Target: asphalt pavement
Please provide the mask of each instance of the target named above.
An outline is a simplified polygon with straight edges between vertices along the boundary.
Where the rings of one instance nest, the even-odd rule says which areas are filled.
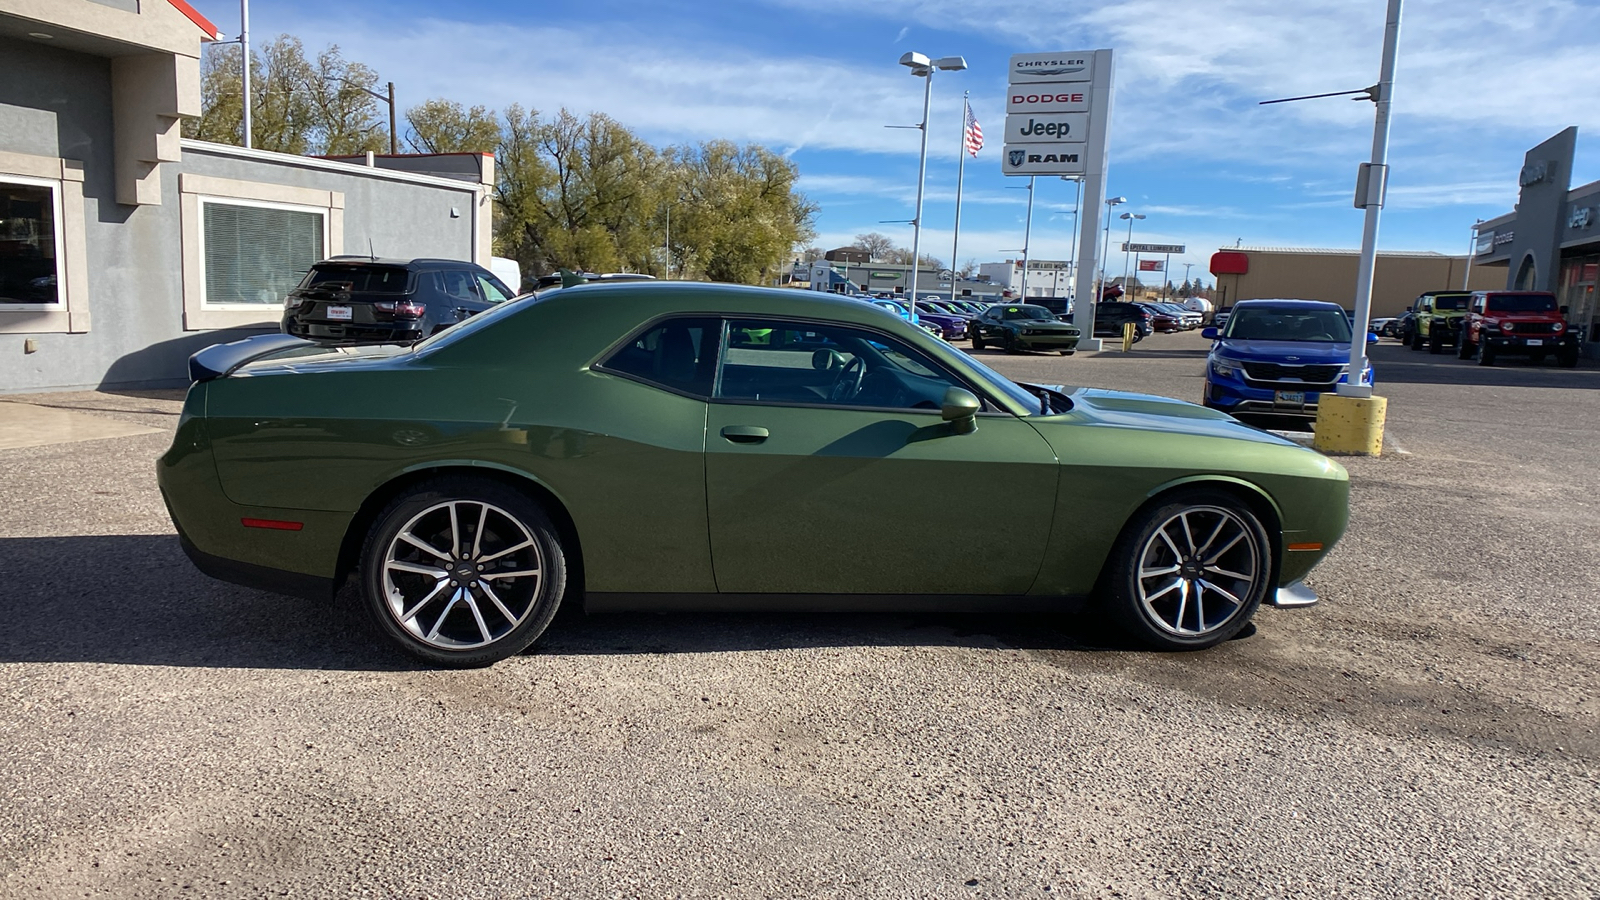
[[[1160,655],[1126,649],[1084,609],[1053,616],[562,615],[534,651],[479,672],[426,671],[389,651],[347,597],[331,606],[234,587],[200,576],[180,553],[155,487],[152,467],[178,417],[174,393],[37,395],[0,401],[94,416],[136,427],[114,436],[0,450],[0,897],[1334,897],[1571,897],[1600,895],[1600,738],[1596,471],[1600,469],[1600,368],[1536,368],[1514,360],[1490,369],[1385,343],[1373,350],[1393,454],[1344,461],[1352,475],[1351,531],[1309,580],[1324,602],[1309,611],[1262,610],[1255,634],[1202,653]],[[1195,334],[1150,337],[1130,353],[982,355],[1014,377],[1199,398],[1205,341]]]

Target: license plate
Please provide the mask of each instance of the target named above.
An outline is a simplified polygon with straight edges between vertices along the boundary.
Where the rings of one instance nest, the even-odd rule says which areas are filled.
[[[1525,343],[1529,346],[1542,346],[1544,340],[1540,339],[1528,339]]]
[[[1275,403],[1282,405],[1303,405],[1305,401],[1305,393],[1302,391],[1275,391]]]
[[[352,307],[348,306],[330,306],[326,308],[326,318],[333,321],[351,321],[353,317]]]

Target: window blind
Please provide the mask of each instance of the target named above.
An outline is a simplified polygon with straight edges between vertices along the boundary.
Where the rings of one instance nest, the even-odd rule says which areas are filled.
[[[290,290],[297,286],[311,266],[324,257],[323,232],[323,213],[230,204],[208,201],[203,203],[206,303],[280,305]]]

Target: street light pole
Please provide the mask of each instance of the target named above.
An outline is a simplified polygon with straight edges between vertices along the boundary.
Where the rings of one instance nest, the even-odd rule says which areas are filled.
[[[1128,235],[1125,247],[1125,268],[1123,286],[1124,292],[1128,293],[1129,281],[1128,265],[1130,260],[1131,244],[1131,239],[1134,221],[1147,218],[1144,214],[1122,213],[1120,218],[1128,221]]]
[[[1469,241],[1469,249],[1462,284],[1462,291],[1469,290],[1470,270],[1474,262],[1476,248],[1481,227],[1483,223],[1483,219],[1477,219],[1472,226]]]
[[[1025,234],[1024,245],[1022,249],[1022,265],[1021,296],[1022,302],[1026,303],[1027,299],[1028,269],[1029,251],[1031,239],[1031,221],[1033,206],[1035,182],[1036,176],[1031,176],[1028,185],[1028,204],[1025,225]]]
[[[1119,197],[1108,198],[1105,202],[1108,208],[1106,216],[1105,233],[1103,250],[1100,259],[1100,267],[1098,291],[1092,302],[1098,304],[1105,293],[1106,286],[1105,279],[1106,260],[1109,254],[1109,232],[1112,217],[1111,212],[1115,206],[1126,202],[1127,198]]]
[[[929,118],[931,103],[931,83],[934,70],[958,71],[968,68],[964,58],[957,56],[944,57],[934,60],[919,52],[907,52],[900,58],[899,63],[910,68],[913,75],[925,79],[924,109],[921,122],[917,127],[921,132],[918,185],[914,218],[912,222],[914,230],[911,266],[911,295],[909,306],[911,318],[915,318],[920,269],[920,236],[922,221],[927,155]]]
[[[1378,232],[1388,173],[1387,158],[1392,94],[1403,0],[1389,0],[1379,79],[1374,92],[1376,107],[1371,162],[1365,167],[1359,183],[1366,190],[1357,199],[1365,211],[1362,247],[1359,265],[1354,319],[1347,382],[1339,384],[1335,392],[1341,396],[1367,398],[1372,397],[1372,387],[1367,379],[1366,334],[1370,313]]]
[[[248,0],[241,0],[241,33],[239,41],[242,49],[242,129],[243,147],[249,150],[252,146],[251,53],[249,39],[249,13]]]
[[[1069,252],[1068,271],[1069,286],[1068,291],[1069,307],[1075,305],[1076,301],[1072,287],[1076,280],[1076,256],[1079,239],[1080,211],[1083,183],[1082,178],[1073,176],[1061,176],[1063,181],[1073,181],[1075,185],[1075,199],[1073,211],[1073,223],[1071,248]]]

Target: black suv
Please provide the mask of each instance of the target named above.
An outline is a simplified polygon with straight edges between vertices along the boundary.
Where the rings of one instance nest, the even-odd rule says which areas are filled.
[[[402,260],[339,256],[314,264],[300,285],[286,297],[282,332],[316,341],[344,343],[409,343],[432,334],[513,296],[513,292],[487,269],[465,261],[438,259]]]
[[[1121,337],[1123,333],[1123,325],[1129,321],[1135,324],[1135,342],[1139,341],[1153,332],[1151,312],[1139,304],[1131,302],[1112,301],[1100,303],[1096,306],[1094,323],[1094,337]]]

